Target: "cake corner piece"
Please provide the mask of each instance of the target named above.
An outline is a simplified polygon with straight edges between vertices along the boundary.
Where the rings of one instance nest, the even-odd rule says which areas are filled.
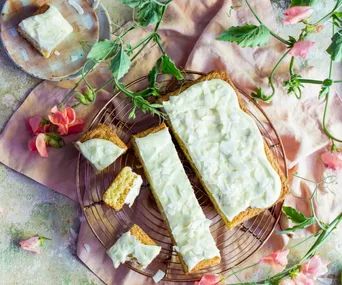
[[[125,261],[137,262],[140,266],[144,268],[148,266],[157,256],[161,252],[161,247],[156,244],[138,225],[134,224],[128,231],[123,234],[107,252],[107,253],[112,260],[115,268],[118,268],[120,264],[127,262]]]
[[[105,204],[117,211],[121,210],[124,204],[128,204],[130,208],[133,204],[137,196],[139,195],[141,186],[143,182],[141,176],[135,173],[130,167],[127,166],[122,169],[109,186],[105,192],[103,196],[103,200]]]
[[[38,10],[29,17],[21,21],[18,26],[17,30],[21,36],[25,39],[38,51],[42,54],[44,58],[49,58],[51,54],[73,31],[73,27],[69,23],[62,15],[56,7],[46,3],[38,8]]]
[[[95,127],[89,131],[84,134],[78,141],[74,143],[75,146],[92,165],[99,171],[103,170],[114,162],[118,158],[126,152],[128,148],[126,144],[123,142],[112,128],[104,124],[100,124]]]

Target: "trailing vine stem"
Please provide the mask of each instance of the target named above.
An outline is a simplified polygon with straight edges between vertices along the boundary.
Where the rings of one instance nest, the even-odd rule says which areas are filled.
[[[248,0],[245,0],[246,3],[253,14],[257,20],[260,24],[266,26],[261,20],[252,7]],[[269,29],[267,30],[269,30],[271,35],[288,46],[292,43],[284,39]]]
[[[331,88],[329,87],[328,86],[329,90],[327,94],[324,108],[323,119],[323,129],[327,136],[331,139],[332,139],[332,143],[334,146],[334,141],[341,142],[342,144],[342,139],[339,139],[337,138],[333,135],[331,133],[328,129],[326,119],[327,121],[327,112],[329,103],[329,99],[331,94]],[[333,61],[334,60],[330,59],[329,72],[329,79],[331,78],[333,70]],[[333,23],[332,28],[332,33],[334,36],[335,30],[335,26]],[[342,0],[339,0],[340,4],[340,7],[342,4]],[[335,5],[338,6],[339,2]]]

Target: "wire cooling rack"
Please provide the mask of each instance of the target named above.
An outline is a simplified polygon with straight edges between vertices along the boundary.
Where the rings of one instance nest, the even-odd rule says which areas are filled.
[[[140,268],[136,263],[126,262],[125,265],[131,269],[146,276],[152,276],[159,270],[163,270],[166,274],[163,280],[177,282],[195,281],[208,273],[224,274],[236,266],[245,261],[265,243],[273,231],[280,217],[282,204],[278,204],[232,230],[228,230],[223,221],[214,208],[185,157],[180,150],[179,154],[187,174],[193,186],[197,198],[207,218],[212,221],[210,229],[220,251],[222,259],[220,264],[202,270],[194,274],[185,275],[173,246],[166,227],[145,178],[140,194],[131,208],[125,205],[121,211],[116,212],[101,201],[103,193],[115,177],[124,166],[130,166],[136,172],[144,176],[141,165],[130,148],[127,153],[120,157],[116,162],[101,173],[97,173],[80,154],[77,166],[77,189],[80,203],[87,221],[95,235],[106,250],[110,248],[122,234],[128,230],[133,224],[138,224],[162,249],[156,259],[145,269]],[[134,134],[148,128],[160,124],[158,118],[138,112],[136,120],[128,119],[132,106],[130,101],[122,92],[117,92],[96,115],[89,128],[90,129],[101,123],[109,125],[113,128],[124,142],[130,146],[130,138]],[[253,118],[270,149],[287,178],[288,173],[283,146],[275,129],[263,110],[247,95],[240,91],[240,96],[245,100],[249,115]],[[194,80],[203,74],[199,72],[187,71],[184,74],[185,79],[181,81],[176,81],[164,75],[158,75],[158,86],[166,93],[174,90],[184,83]],[[147,86],[148,81],[146,76],[129,83],[127,87],[134,91]]]

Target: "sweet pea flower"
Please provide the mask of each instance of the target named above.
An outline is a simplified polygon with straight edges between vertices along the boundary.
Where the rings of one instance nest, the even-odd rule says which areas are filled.
[[[293,6],[295,7],[288,8],[284,13],[285,19],[281,19],[282,23],[284,26],[290,24],[295,24],[299,22],[304,20],[310,16],[313,12],[312,8],[309,6]]]
[[[43,133],[47,132],[50,126],[50,125],[49,121],[45,119],[40,116],[33,116],[25,119],[27,129],[35,135],[38,135],[39,133]]]
[[[305,59],[310,49],[315,43],[311,41],[307,40],[303,40],[305,41],[299,41],[294,44],[289,53],[290,55],[295,56],[299,56]]]
[[[314,280],[328,272],[327,266],[330,262],[326,260],[322,260],[318,255],[314,255],[311,259],[305,261],[301,266],[301,273],[302,273],[307,277]]]
[[[287,256],[289,253],[289,249],[287,249],[283,251],[281,250],[279,250],[271,254],[260,259],[259,264],[267,264],[271,266],[274,270],[275,272],[279,272],[283,271],[283,270],[287,264],[288,263]]]
[[[23,250],[29,251],[39,255],[40,253],[40,246],[42,246],[46,240],[51,240],[48,238],[39,236],[35,236],[26,240],[20,241],[19,244]]]
[[[295,285],[294,281],[289,278],[284,278],[286,279],[282,279],[279,284],[280,285]]]
[[[218,285],[222,284],[221,281],[222,278],[219,275],[215,274],[206,274],[208,275],[204,275],[199,282],[195,282],[195,285]]]
[[[69,107],[65,107],[64,109],[60,110],[55,105],[51,110],[51,114],[48,116],[51,123],[57,126],[57,130],[60,135],[65,135],[69,134],[82,132],[85,124],[84,120],[76,117],[76,114],[74,109]]]
[[[40,155],[41,156],[46,158],[48,157],[46,139],[46,135],[41,133],[29,140],[28,145],[29,150],[33,152],[37,150]]]
[[[299,285],[314,285],[314,281],[307,276],[302,272],[301,272],[296,276],[292,278],[294,279],[292,279],[294,283],[292,284]]]
[[[342,169],[342,155],[338,153],[332,153],[329,151],[327,151],[322,154],[321,155],[321,159],[324,164],[325,167],[329,169],[335,170],[339,170]]]

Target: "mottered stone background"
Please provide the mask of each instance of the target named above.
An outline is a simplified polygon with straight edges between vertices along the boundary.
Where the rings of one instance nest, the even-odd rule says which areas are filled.
[[[0,216],[0,285],[22,285],[26,284],[43,285],[57,284],[66,285],[72,284],[93,285],[102,284],[78,259],[75,253],[81,213],[79,206],[67,198],[19,174],[0,164],[0,206],[4,211]],[[31,77],[18,69],[8,58],[2,46],[0,44],[0,133],[11,115],[21,103],[30,90],[36,86],[40,81]],[[332,235],[320,251],[321,256],[330,259],[331,264],[327,280],[321,280],[316,284],[339,284],[340,274],[342,270],[342,230]],[[113,29],[131,19],[132,11],[120,4],[118,0],[102,0],[108,10],[113,22]],[[52,238],[52,241],[47,241],[39,256],[22,251],[18,246],[18,241],[30,237],[37,234]],[[319,41],[307,61],[300,64],[304,66],[310,64],[316,65],[324,71],[328,69],[328,61],[324,61],[325,55],[319,49],[324,47],[330,37],[330,33],[326,33],[320,37],[327,39]],[[279,17],[290,1],[284,0],[272,1],[276,13]],[[293,249],[290,259],[294,261],[308,249],[310,243]],[[289,27],[279,29],[281,34],[296,34],[297,29]],[[327,2],[335,2],[331,1],[320,1],[320,11],[328,11],[330,7]],[[257,275],[265,275],[261,268]],[[5,1],[0,0],[0,9]],[[337,69],[339,77],[342,69]]]

